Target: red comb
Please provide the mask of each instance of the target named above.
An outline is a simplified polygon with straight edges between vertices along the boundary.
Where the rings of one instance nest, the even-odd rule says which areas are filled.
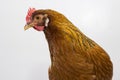
[[[35,12],[36,9],[34,8],[29,8],[28,11],[26,18],[26,22],[29,23],[31,20],[32,13]]]

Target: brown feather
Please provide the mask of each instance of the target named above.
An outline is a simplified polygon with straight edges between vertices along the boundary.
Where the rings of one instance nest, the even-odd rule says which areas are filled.
[[[44,32],[47,40],[48,42],[51,58],[51,66],[49,69],[49,79],[52,80],[112,80],[113,69],[112,63],[107,53],[97,44],[93,41],[87,37],[77,28],[63,15],[62,14],[52,10],[38,10],[33,13],[33,17],[38,14],[48,14],[48,18],[50,19],[49,25],[45,30]]]

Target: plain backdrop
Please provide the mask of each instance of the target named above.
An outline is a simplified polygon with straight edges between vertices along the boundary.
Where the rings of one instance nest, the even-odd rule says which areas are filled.
[[[4,1],[0,1],[0,80],[48,80],[48,69],[50,65],[50,59],[48,45],[43,32],[39,32],[34,30],[32,28],[26,31],[24,31],[24,25],[26,24],[25,17],[27,13],[29,7],[34,7],[37,9],[52,9],[60,12],[63,14],[86,35],[91,38],[106,50],[110,56],[114,66],[114,75],[113,80],[120,80],[120,0],[2,0]]]

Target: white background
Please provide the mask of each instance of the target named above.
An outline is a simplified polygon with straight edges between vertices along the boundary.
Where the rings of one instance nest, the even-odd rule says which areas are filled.
[[[48,47],[47,42],[44,36],[43,32],[38,32],[33,29],[30,29],[26,31],[24,31],[25,19],[26,14],[29,7],[34,7],[37,9],[53,9],[58,11],[64,14],[68,19],[72,21],[74,25],[75,25],[84,33],[95,41],[107,51],[110,56],[114,66],[114,75],[113,80],[120,80],[120,28],[120,0],[62,0],[64,1],[58,0],[28,0],[4,0],[0,2],[0,80],[48,80],[48,68],[50,65],[50,60]]]

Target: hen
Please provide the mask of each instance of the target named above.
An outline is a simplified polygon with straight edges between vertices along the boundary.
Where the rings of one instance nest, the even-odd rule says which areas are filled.
[[[33,27],[35,30],[39,31],[43,31],[45,35],[48,42],[50,52],[51,62],[51,66],[49,69],[49,80],[112,80],[113,70],[113,66],[109,56],[108,55],[99,45],[85,35],[63,15],[60,13],[56,11],[47,9],[48,10],[35,10],[35,8],[30,8],[26,17],[26,21],[27,23],[24,28],[26,30],[29,28]]]

